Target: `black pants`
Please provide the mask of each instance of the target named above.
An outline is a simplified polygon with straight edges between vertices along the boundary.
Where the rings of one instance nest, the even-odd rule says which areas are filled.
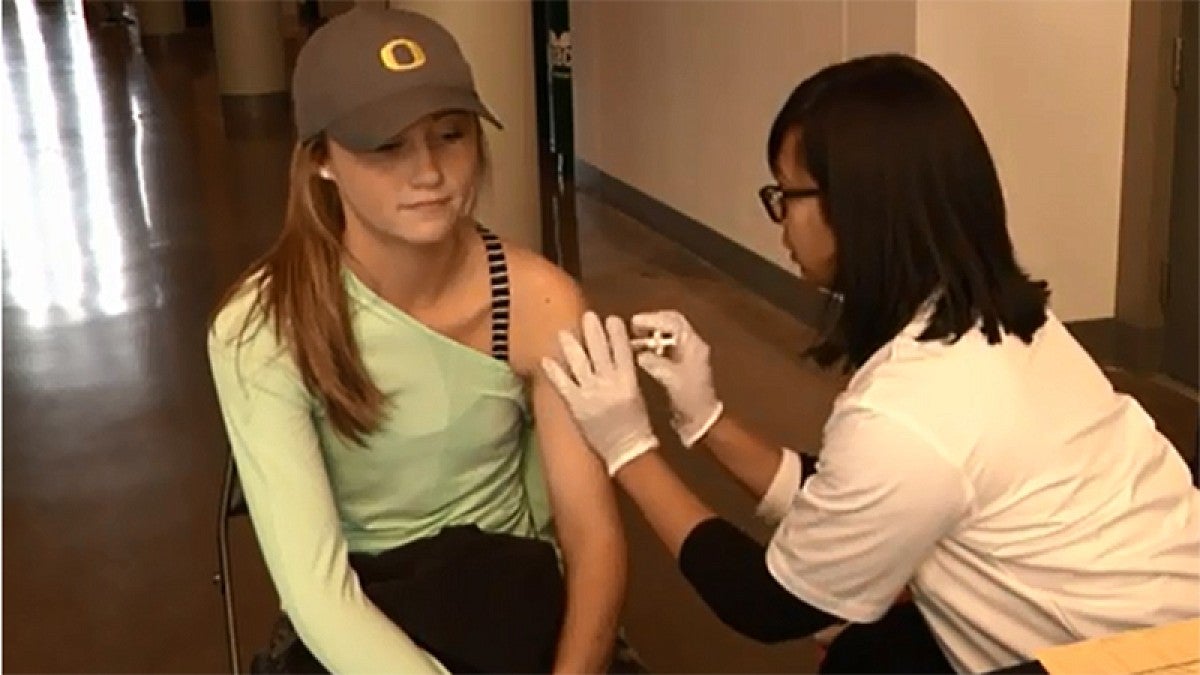
[[[886,673],[937,674],[954,672],[941,650],[928,625],[913,602],[904,602],[896,605],[879,621],[869,624],[855,624],[846,628],[833,640],[819,669],[820,673]]]

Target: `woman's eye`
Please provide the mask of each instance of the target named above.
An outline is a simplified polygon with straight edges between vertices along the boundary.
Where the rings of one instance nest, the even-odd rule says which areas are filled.
[[[399,150],[403,145],[403,141],[393,141],[385,144],[377,148],[375,151],[381,153],[390,153]]]
[[[442,133],[441,136],[442,140],[448,142],[454,142],[460,140],[465,136],[464,132],[458,129],[452,129]]]

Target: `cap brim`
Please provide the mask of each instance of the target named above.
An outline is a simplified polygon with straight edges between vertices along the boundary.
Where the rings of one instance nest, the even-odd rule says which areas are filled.
[[[474,113],[487,120],[498,128],[503,128],[499,121],[474,92],[460,88],[426,87],[404,91],[357,109],[337,120],[327,127],[327,133],[340,144],[353,151],[367,151],[374,150],[384,145],[402,131],[425,116],[437,112],[454,110]]]

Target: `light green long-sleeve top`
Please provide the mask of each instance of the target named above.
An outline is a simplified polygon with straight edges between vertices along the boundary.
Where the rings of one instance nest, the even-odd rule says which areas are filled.
[[[507,364],[436,333],[374,294],[349,271],[344,272],[354,331],[369,375],[389,400],[384,423],[360,448],[335,434],[315,397],[307,390],[289,353],[276,340],[274,330],[255,316],[244,335],[240,333],[254,298],[251,292],[242,292],[219,313],[209,337],[209,357],[221,408],[259,544],[285,611],[308,648],[332,672],[445,672],[439,663],[419,648],[366,598],[348,561],[348,552],[380,552],[436,533],[446,526],[474,523],[482,529],[526,536],[549,536],[548,500],[536,456],[525,384]]]

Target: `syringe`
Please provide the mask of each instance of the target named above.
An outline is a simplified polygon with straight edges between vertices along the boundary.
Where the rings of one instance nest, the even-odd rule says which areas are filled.
[[[646,337],[631,338],[630,345],[635,352],[650,351],[659,356],[663,356],[667,354],[668,349],[674,347],[677,343],[675,335],[660,330],[656,330]]]

